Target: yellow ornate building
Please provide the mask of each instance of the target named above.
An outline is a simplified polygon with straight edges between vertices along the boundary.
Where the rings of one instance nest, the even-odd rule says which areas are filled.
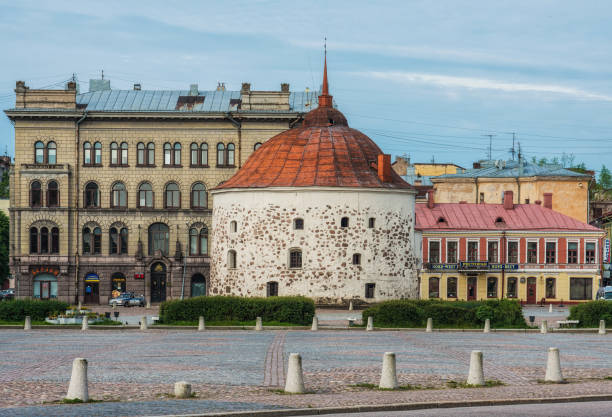
[[[11,176],[11,237],[10,260],[18,297],[56,298],[72,302],[106,303],[113,291],[132,291],[153,302],[184,296],[207,294],[209,274],[209,256],[212,201],[207,191],[233,176],[254,150],[269,138],[300,123],[304,113],[317,106],[316,92],[291,93],[288,84],[281,84],[281,91],[253,91],[246,82],[240,91],[228,91],[221,85],[214,91],[200,91],[196,84],[183,91],[144,91],[136,84],[133,90],[111,90],[109,80],[91,80],[89,93],[78,94],[76,84],[70,81],[63,90],[31,90],[21,81],[17,82],[15,107],[4,111],[15,125],[15,161]]]

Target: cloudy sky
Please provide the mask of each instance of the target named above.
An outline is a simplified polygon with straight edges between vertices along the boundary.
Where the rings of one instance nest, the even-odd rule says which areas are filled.
[[[221,80],[231,89],[239,89],[241,82],[251,82],[253,89],[278,89],[281,82],[289,82],[293,91],[320,87],[324,39],[327,35],[331,92],[350,125],[367,133],[389,154],[410,156],[415,162],[453,162],[468,167],[474,161],[488,156],[489,134],[493,134],[492,156],[496,159],[509,158],[513,131],[526,157],[561,157],[565,151],[596,170],[603,164],[612,165],[612,3],[608,1],[520,1],[438,0],[298,2],[286,1],[205,2],[133,1],[0,1],[0,106],[4,109],[13,107],[15,80],[24,80],[31,88],[60,84],[75,73],[82,92],[88,89],[87,81],[104,73],[114,89],[129,88],[137,81],[146,89],[184,89],[197,82],[202,90],[213,89]],[[11,123],[3,116],[0,121],[0,153],[14,154],[14,136]]]

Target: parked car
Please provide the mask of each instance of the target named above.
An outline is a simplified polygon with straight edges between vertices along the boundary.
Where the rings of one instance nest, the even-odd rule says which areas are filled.
[[[610,301],[612,301],[612,286],[607,286],[605,287],[600,287],[598,290],[597,294],[596,299],[600,299]]]
[[[109,305],[113,306],[129,306],[129,300],[133,297],[133,293],[122,293],[117,297],[113,298],[109,300]]]
[[[129,300],[128,302],[128,306],[137,306],[144,307],[146,303],[145,304],[145,299],[143,295],[136,296],[132,294],[132,296]]]
[[[14,299],[15,295],[15,290],[13,289],[6,289],[8,290],[4,290],[0,291],[0,301],[5,300],[9,300]]]

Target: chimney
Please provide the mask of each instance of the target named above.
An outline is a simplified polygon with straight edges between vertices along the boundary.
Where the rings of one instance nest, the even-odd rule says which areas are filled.
[[[508,191],[504,191],[504,199],[503,203],[504,205],[504,209],[509,210],[513,209],[513,191],[509,190]]]
[[[543,207],[550,209],[554,208],[553,207],[553,200],[552,202],[553,194],[551,193],[544,193],[543,196],[544,200],[543,201]]]
[[[542,201],[540,200],[536,200],[534,203],[537,205],[541,205],[542,203]]]
[[[69,81],[66,86],[66,90],[72,91],[76,91],[77,87],[76,82],[74,81]]]
[[[427,190],[427,206],[429,209],[433,209],[435,206],[434,194],[435,190],[431,189],[432,190]]]
[[[473,169],[479,169],[481,168],[481,164],[478,162],[474,162],[473,165]]]
[[[467,201],[460,201],[459,204],[467,204]]]
[[[136,91],[140,91],[141,89],[141,84],[139,83],[135,83],[133,86],[133,90]]]
[[[378,176],[381,182],[385,183],[387,182],[391,182],[392,178],[391,167],[391,158],[390,154],[378,154],[378,162],[377,166],[378,170]]]
[[[281,83],[281,92],[285,92],[286,93],[290,92],[289,88],[290,88],[289,84],[287,83]]]
[[[190,84],[189,96],[198,96],[199,93],[198,88],[198,84]]]
[[[223,82],[218,82],[218,84],[216,90],[217,91],[226,91],[225,83]]]
[[[250,92],[251,86],[251,84],[249,83],[242,83],[241,90],[241,94],[244,94]]]

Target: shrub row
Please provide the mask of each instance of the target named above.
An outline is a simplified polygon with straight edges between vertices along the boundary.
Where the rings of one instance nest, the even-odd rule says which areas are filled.
[[[68,308],[69,304],[65,302],[54,300],[17,299],[15,300],[9,300],[0,302],[0,320],[7,321],[20,321],[25,320],[25,317],[29,315],[32,320],[41,321],[53,313],[62,313]]]
[[[600,301],[592,301],[575,305],[570,308],[570,314],[568,318],[570,320],[579,320],[578,327],[599,327],[599,320],[605,320],[607,325],[612,324],[612,302],[610,301],[598,300]]]
[[[303,297],[286,297],[250,298],[227,296],[212,296],[210,297],[196,297],[183,300],[175,300],[162,303],[160,307],[160,323],[171,324],[175,322],[190,321],[197,322],[199,316],[203,316],[207,322],[221,321],[248,321],[255,320],[258,316],[267,322],[274,321],[302,325],[310,325],[316,311],[313,300]]]
[[[491,322],[491,326],[501,328],[527,327],[522,313],[522,309],[519,302],[515,300],[502,299],[502,300],[470,301],[413,300],[397,300],[384,302],[364,310],[363,315],[364,323],[370,315],[374,317],[374,325],[380,327],[424,327],[428,318],[432,317],[435,327],[477,327],[482,326],[488,317]]]

